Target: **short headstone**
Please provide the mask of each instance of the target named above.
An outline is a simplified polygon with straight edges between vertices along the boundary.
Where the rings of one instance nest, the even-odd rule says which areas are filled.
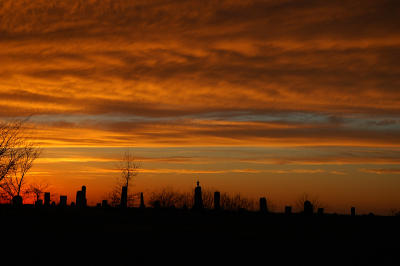
[[[313,213],[313,208],[314,208],[311,202],[307,200],[307,201],[304,202],[304,214],[307,215],[312,215]]]
[[[44,205],[46,206],[50,206],[51,202],[50,197],[50,192],[45,192],[44,197]]]
[[[144,199],[142,191],[140,194],[140,208],[143,208],[141,209],[145,208]]]
[[[59,206],[62,207],[66,207],[67,205],[67,196],[61,195],[60,198]]]
[[[123,185],[121,193],[120,206],[122,208],[127,208],[127,188],[128,187],[124,186]]]
[[[263,198],[260,198],[260,212],[264,213],[268,212],[267,203],[267,199],[265,197],[261,197]]]
[[[221,209],[220,202],[220,192],[216,191],[215,193],[214,191],[214,208],[215,210],[219,210]]]
[[[21,207],[23,204],[23,200],[21,196],[19,195],[15,196],[12,199],[12,205],[15,207]]]

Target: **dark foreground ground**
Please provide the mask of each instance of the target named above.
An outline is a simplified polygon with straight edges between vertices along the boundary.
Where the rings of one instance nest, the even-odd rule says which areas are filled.
[[[125,210],[88,208],[84,209],[70,208],[66,209],[50,208],[35,209],[28,207],[14,209],[3,205],[0,209],[0,234],[1,240],[0,265],[235,265],[239,264],[246,265],[400,265],[400,217],[356,216],[357,217],[330,215],[307,217],[300,215],[287,216],[279,214],[268,215],[257,213],[225,213],[209,212],[197,213],[176,210],[132,209]]]

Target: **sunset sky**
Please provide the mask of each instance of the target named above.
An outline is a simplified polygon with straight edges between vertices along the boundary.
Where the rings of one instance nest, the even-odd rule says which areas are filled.
[[[280,211],[284,205],[291,204],[303,193],[318,196],[330,211],[348,213],[351,206],[355,206],[362,212],[390,213],[391,209],[400,207],[400,0],[321,1],[305,0],[226,1],[86,0],[0,0],[0,120],[12,120],[30,116],[29,125],[44,151],[27,178],[32,181],[45,180],[56,195],[67,194],[72,201],[81,185],[87,185],[89,204],[96,204],[112,189],[117,173],[116,164],[128,147],[141,163],[141,170],[131,190],[147,193],[168,186],[184,191],[192,189],[198,179],[204,187],[254,197],[266,196]]]

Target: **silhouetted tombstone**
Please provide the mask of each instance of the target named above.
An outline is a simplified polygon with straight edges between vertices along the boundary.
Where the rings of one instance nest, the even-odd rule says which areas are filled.
[[[260,207],[260,212],[264,213],[268,212],[267,205],[267,199],[265,197],[261,197],[263,198],[260,198],[260,203],[259,201]]]
[[[214,191],[214,209],[216,210],[220,210],[221,206],[220,208],[220,192],[216,191],[215,193]]]
[[[104,208],[108,207],[108,203],[107,200],[102,200],[102,204],[101,204],[103,208]]]
[[[61,195],[60,198],[59,206],[62,207],[66,207],[67,205],[67,196]]]
[[[50,192],[45,192],[44,197],[44,206],[48,206],[46,207],[50,206],[51,201],[50,200]]]
[[[201,187],[199,185],[199,181],[197,181],[197,187],[195,188],[194,203],[193,209],[198,210],[204,209],[203,208],[202,194]]]
[[[76,197],[76,206],[78,207],[82,207],[82,192],[80,189],[78,192],[77,190]]]
[[[82,203],[81,203],[83,207],[86,207],[87,206],[86,191],[86,186],[82,186]]]
[[[71,202],[70,206],[73,207],[77,206],[76,205],[75,202]]]
[[[19,207],[23,205],[23,200],[21,196],[19,195],[15,196],[12,199],[12,205],[15,207]]]
[[[304,214],[307,215],[312,215],[313,213],[313,206],[311,202],[307,200],[307,201],[304,202]]]
[[[35,206],[38,207],[43,206],[43,200],[42,199],[38,199],[35,203]]]
[[[56,204],[53,200],[53,202],[51,202],[51,206],[54,207],[56,206]]]
[[[356,215],[356,211],[355,207],[351,207],[351,216],[355,216]]]
[[[285,206],[285,213],[286,215],[290,215],[292,212],[292,207],[290,206]]]
[[[79,191],[77,191],[76,198],[76,206],[79,207],[85,207],[87,206],[86,191],[86,186],[82,186],[82,189]]]
[[[120,207],[123,208],[127,208],[127,187],[125,186],[123,186],[122,189],[120,203]]]
[[[142,191],[140,194],[140,208],[143,208],[141,209],[145,208],[144,199]]]
[[[318,215],[320,215],[320,216],[324,215],[324,208],[318,208],[318,212],[317,210]]]
[[[101,203],[97,203],[96,206],[97,208],[101,208],[102,206],[102,204]]]

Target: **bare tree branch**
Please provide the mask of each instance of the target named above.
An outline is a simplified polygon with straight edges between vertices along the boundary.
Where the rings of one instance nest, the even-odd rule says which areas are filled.
[[[35,201],[38,201],[43,193],[47,190],[49,186],[47,183],[41,182],[35,182],[30,184],[26,192],[35,196]]]
[[[118,176],[116,180],[116,184],[113,189],[110,193],[108,197],[110,201],[112,206],[117,206],[120,204],[122,187],[126,185],[128,192],[128,197],[127,201],[129,206],[133,205],[135,200],[139,195],[134,193],[129,193],[129,189],[130,185],[134,180],[138,173],[140,167],[140,163],[136,159],[133,153],[128,150],[123,155],[117,167],[120,171],[120,176]]]
[[[11,199],[15,196],[20,196],[25,186],[26,175],[33,165],[34,161],[39,157],[41,152],[39,148],[35,146],[33,142],[28,139],[24,125],[27,120],[19,120],[17,121],[0,123],[0,183],[1,197],[3,198]]]

